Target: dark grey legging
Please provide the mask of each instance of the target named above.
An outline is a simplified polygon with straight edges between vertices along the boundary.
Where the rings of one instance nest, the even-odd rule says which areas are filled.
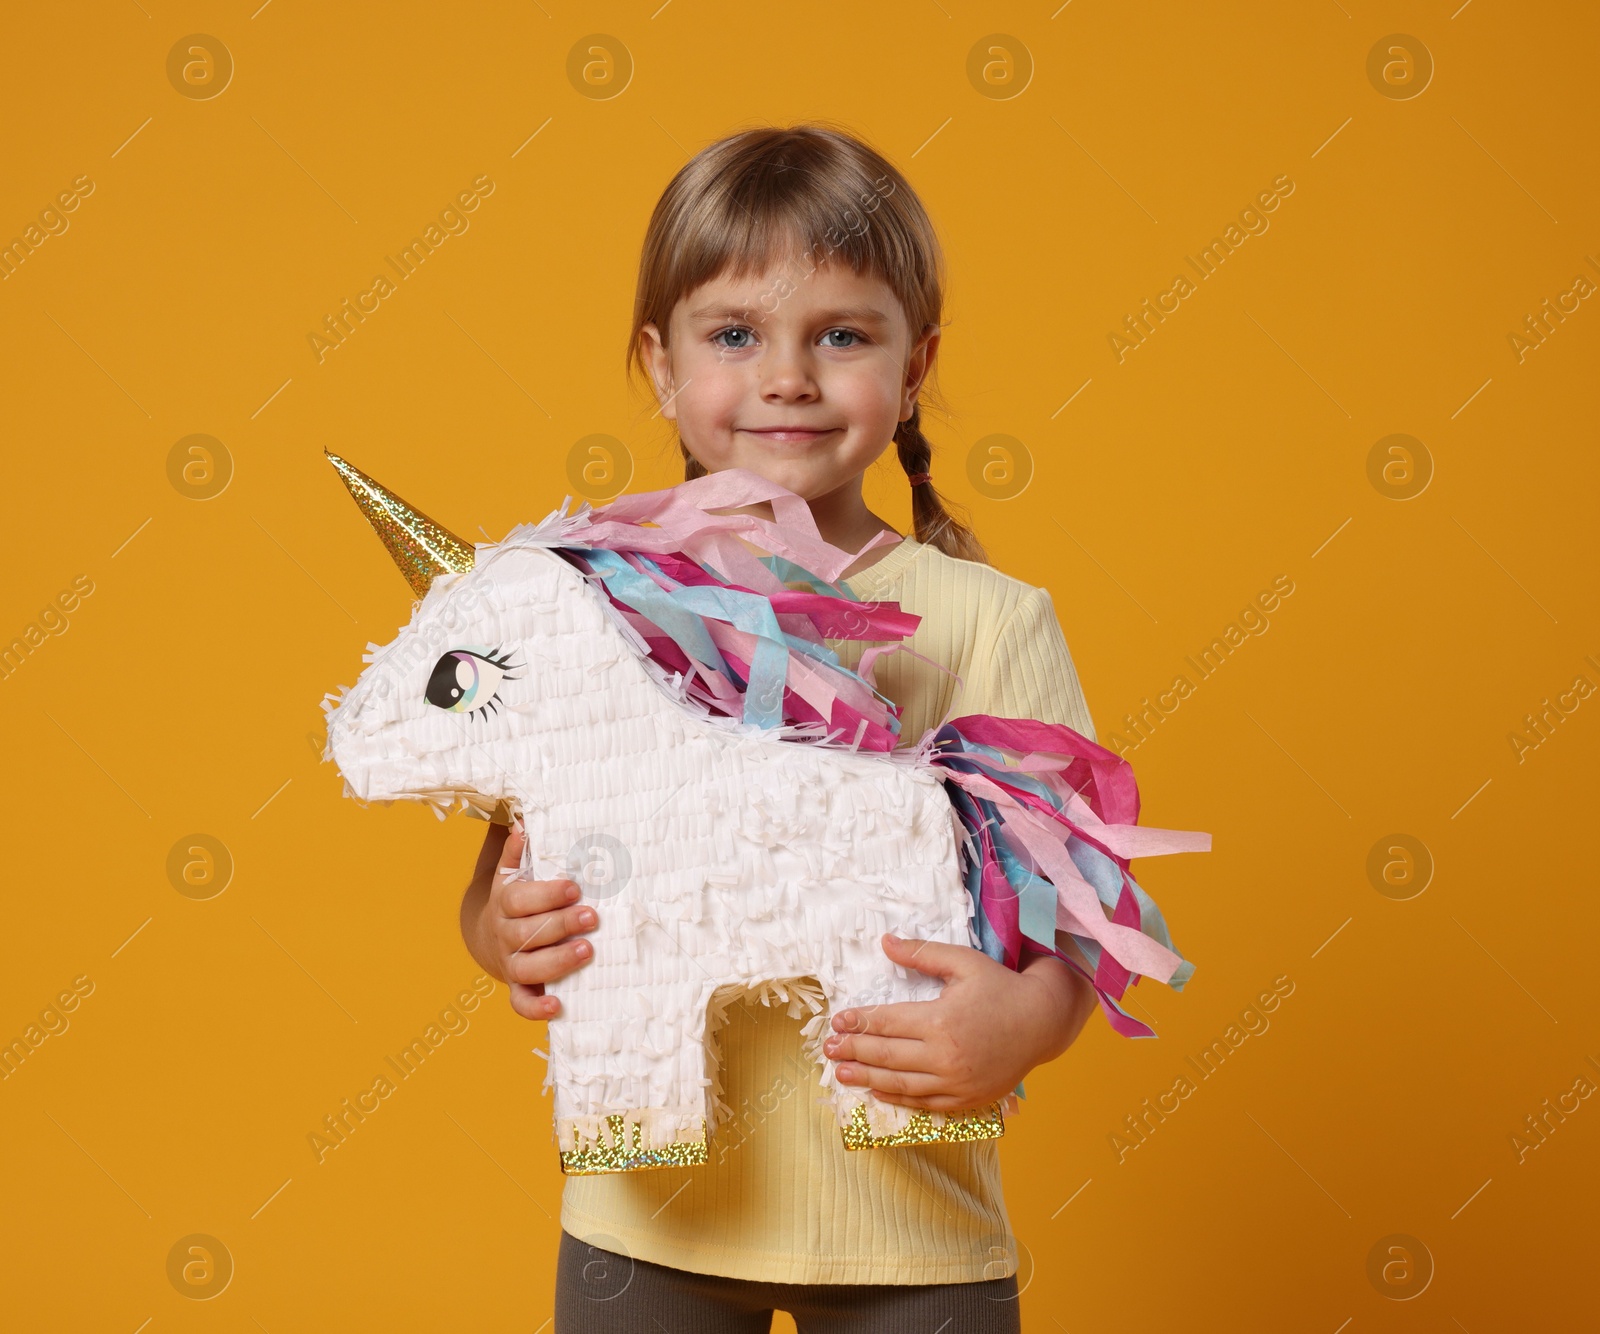
[[[790,1312],[800,1334],[1016,1334],[1021,1328],[1016,1277],[942,1284],[806,1284],[744,1280],[697,1273],[628,1257],[578,1239],[561,1231],[555,1299],[554,1334],[767,1334],[775,1309]]]

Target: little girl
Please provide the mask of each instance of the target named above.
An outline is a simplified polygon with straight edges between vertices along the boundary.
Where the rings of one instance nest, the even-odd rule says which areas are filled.
[[[895,602],[922,620],[908,644],[962,679],[901,653],[879,663],[878,688],[902,707],[901,744],[913,745],[947,717],[976,712],[1065,724],[1093,739],[1095,733],[1049,593],[993,570],[973,534],[947,512],[931,479],[931,445],[920,429],[919,395],[935,362],[942,310],[941,252],[930,220],[905,178],[880,155],[845,133],[812,125],[742,132],[709,146],[678,172],[655,208],[643,247],[629,357],[651,377],[663,417],[676,423],[687,478],[744,467],[807,499],[824,539],[853,551],[892,526],[865,506],[862,477],[893,440],[911,488],[914,535],[867,552],[843,577],[858,599]],[[800,1330],[1017,1331],[1017,1247],[1009,1225],[995,1140],[848,1151],[802,1045],[801,1020],[768,1005],[734,1005],[720,1039],[725,1097],[738,1116],[714,1131],[707,1164],[564,1179],[555,1331],[769,1331],[774,1309],[790,1311]],[[1016,972],[973,948],[884,937],[888,958],[945,980],[939,999],[835,1014],[826,1050],[840,1077],[889,1102],[941,1111],[985,1106],[1008,1095],[1029,1070],[1070,1047],[1095,1004],[1092,987],[1058,959],[1033,953]],[[495,872],[521,864],[523,833],[492,825],[461,907],[462,936],[482,967],[508,983],[517,1014],[559,1023],[560,1000],[546,988],[587,963],[597,918],[570,881],[509,881]],[[846,666],[858,668],[864,642],[828,640]]]

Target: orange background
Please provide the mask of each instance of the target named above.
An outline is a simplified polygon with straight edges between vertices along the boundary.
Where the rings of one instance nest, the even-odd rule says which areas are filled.
[[[1510,736],[1600,658],[1592,543],[1600,302],[1584,299],[1520,360],[1507,336],[1600,262],[1593,8],[1361,2],[1215,7],[897,3],[762,11],[728,4],[389,6],[370,17],[300,5],[126,3],[13,17],[0,87],[7,138],[0,239],[20,235],[80,175],[94,188],[0,287],[10,571],[0,603],[7,642],[80,575],[94,588],[1,684],[8,833],[0,1037],[19,1037],[75,978],[93,990],[0,1086],[8,1326],[90,1329],[548,1328],[561,1186],[532,1026],[495,995],[322,1164],[306,1138],[478,976],[455,922],[483,825],[409,806],[360,809],[320,759],[321,701],[408,617],[407,592],[320,452],[331,446],[464,536],[499,535],[560,505],[575,441],[615,436],[636,491],[680,479],[671,437],[621,371],[640,238],[657,193],[691,152],[737,127],[826,115],[865,135],[907,172],[942,231],[951,273],[934,472],[1006,572],[1051,589],[1103,740],[1118,732],[1280,575],[1295,592],[1131,752],[1151,824],[1212,831],[1216,850],[1136,867],[1198,971],[1182,995],[1148,984],[1134,997],[1161,1037],[1129,1043],[1096,1020],[1069,1054],[1033,1075],[1003,1148],[1028,1329],[1498,1330],[1586,1317],[1600,1100],[1576,1096],[1536,1150],[1511,1138],[1600,1061],[1588,944],[1596,917],[1578,829],[1591,823],[1598,699],[1581,702],[1520,756]],[[434,256],[319,363],[307,336],[482,174],[495,188]],[[1269,221],[1119,363],[1108,338],[1281,174],[1295,184]],[[1120,1156],[1112,1138],[1280,977],[1293,994],[1136,1148]],[[195,99],[168,78],[168,51],[191,33],[216,38],[235,66],[220,94]],[[569,51],[593,33],[615,39],[634,68],[616,96],[584,96],[567,75]],[[216,1238],[235,1267],[220,1296],[190,1301],[167,1257],[191,1233]],[[1369,479],[1373,445],[1400,432],[1426,447],[1430,484],[1401,501]],[[234,862],[225,891],[197,899],[174,889],[168,854],[203,832]],[[1033,481],[1004,500],[973,488],[967,459],[992,434],[1020,441]],[[197,432],[222,442],[227,489],[198,501],[168,477],[173,446]],[[1368,51],[1397,32],[1427,48],[1435,68],[1421,92],[1368,78]],[[1367,862],[1398,833],[1419,841],[1435,871],[1380,893]],[[908,491],[891,453],[869,477],[870,503],[904,530]],[[1375,1245],[1398,1233],[1433,1277],[1368,1272]],[[1023,63],[968,78],[980,42]]]

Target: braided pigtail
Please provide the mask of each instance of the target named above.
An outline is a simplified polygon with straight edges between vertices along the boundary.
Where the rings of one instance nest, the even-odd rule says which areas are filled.
[[[988,564],[986,551],[970,528],[950,513],[930,477],[932,445],[920,428],[921,404],[916,404],[909,419],[899,424],[894,435],[900,462],[912,484],[913,535],[917,541],[935,546],[948,556]]]

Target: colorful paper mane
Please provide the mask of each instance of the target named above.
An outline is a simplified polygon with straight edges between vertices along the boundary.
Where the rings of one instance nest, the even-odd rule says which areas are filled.
[[[577,573],[660,696],[677,706],[664,714],[644,700],[658,732],[676,717],[699,720],[695,741],[759,742],[762,762],[813,757],[899,798],[934,777],[948,800],[952,855],[911,891],[889,874],[870,914],[901,934],[962,940],[1014,970],[1033,953],[1051,954],[1090,980],[1112,1028],[1130,1038],[1155,1035],[1119,1003],[1142,975],[1181,989],[1193,969],[1175,950],[1161,912],[1128,872],[1131,857],[1209,849],[1210,835],[1138,827],[1138,790],[1129,763],[1066,726],[977,714],[949,719],[906,747],[899,707],[877,690],[873,672],[882,654],[901,650],[920,620],[891,602],[861,602],[839,583],[843,570],[893,535],[884,533],[853,554],[824,543],[804,500],[748,472],[733,470],[568,514],[570,498],[537,525],[518,526],[500,543],[470,547],[337,456],[329,457],[423,602],[406,633],[385,651],[369,645],[372,667],[353,690],[328,698],[330,749],[354,794],[377,801],[404,796],[484,814],[516,805],[534,840],[546,794],[519,788],[511,770],[555,761],[497,755],[493,774],[475,762],[453,773],[457,750],[472,754],[489,746],[433,739],[439,713],[482,711],[487,679],[524,681],[534,667],[502,643],[464,647],[424,633],[425,651],[396,654],[471,592],[478,620],[500,624],[530,598],[564,606],[563,580],[542,565],[493,582],[493,562],[541,551]],[[706,1047],[712,1110],[697,1134],[681,1091],[669,1110],[616,1093],[601,1073],[556,1066],[558,1020],[552,1023],[552,1073],[564,1170],[592,1171],[703,1161],[705,1129],[724,1111],[715,1059]],[[807,1031],[850,1147],[1000,1135],[1014,1097],[982,1114],[945,1116],[862,1102],[859,1092],[838,1084],[819,1046],[825,1020],[812,987],[791,981],[789,988],[816,1011]],[[802,947],[778,934],[766,960],[745,963],[741,977],[767,999],[790,999],[774,968],[794,966]],[[879,952],[874,985],[885,999],[924,998],[926,978],[895,978]],[[394,693],[380,722],[357,696],[376,671]],[[727,911],[761,917],[760,887],[746,875]],[[567,722],[606,709],[551,684]],[[843,665],[827,640],[871,641],[855,671]],[[907,831],[867,821],[875,837],[899,841],[886,864],[910,857]],[[666,906],[686,867],[661,867],[653,893]],[[857,948],[830,941],[831,954],[807,969],[833,982],[833,964]],[[532,654],[578,633],[533,634],[518,621]],[[711,511],[770,500],[775,519]],[[642,786],[667,762],[647,746],[638,770]],[[571,821],[556,819],[541,853],[547,864]],[[923,793],[903,815],[926,842]],[[553,743],[559,725],[553,714],[526,734]],[[576,755],[570,774],[598,776],[602,762]],[[593,964],[561,984],[568,1015],[571,1001]],[[562,1074],[587,1088],[562,1107]],[[545,664],[552,684],[567,664],[558,647]],[[531,698],[518,706],[533,716],[549,706]],[[387,729],[401,745],[366,744]],[[712,997],[713,1018],[726,1007],[723,988]],[[600,908],[602,918],[624,906],[619,895]],[[861,912],[845,897],[833,917]],[[812,885],[821,857],[806,851]],[[813,837],[835,841],[813,818]],[[864,833],[852,845],[870,857]],[[799,827],[791,810],[776,818]]]

